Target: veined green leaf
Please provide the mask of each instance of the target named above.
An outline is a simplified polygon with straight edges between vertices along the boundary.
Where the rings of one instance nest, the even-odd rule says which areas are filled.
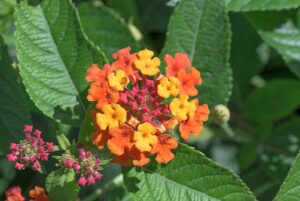
[[[52,201],[61,201],[62,199],[65,201],[73,201],[77,200],[78,193],[80,189],[75,180],[75,174],[73,170],[69,169],[67,170],[59,169],[49,174],[49,176],[47,177],[45,186],[51,200]]]
[[[276,50],[283,58],[288,67],[294,74],[300,78],[300,30],[291,19],[295,17],[293,12],[265,12],[263,13],[257,12],[247,13],[247,17],[253,25],[257,30],[259,34],[265,42]]]
[[[159,167],[153,172],[143,169],[142,170],[137,168],[125,169],[125,183],[129,191],[131,191],[135,200],[160,201],[188,201],[192,200],[211,201],[216,201],[220,200],[225,201],[239,200],[248,201],[256,200],[244,183],[234,174],[228,170],[218,165],[206,157],[201,152],[197,151],[192,148],[182,144],[176,153],[175,159],[165,166]]]
[[[228,62],[229,58],[230,40],[231,34],[229,20],[225,10],[224,2],[219,0],[181,0],[174,12],[171,18],[168,26],[167,37],[161,56],[162,57],[166,54],[172,54],[173,56],[177,52],[184,52],[188,54],[191,60],[193,66],[200,70],[203,80],[203,84],[200,88],[199,96],[202,102],[208,103],[212,107],[218,104],[225,104],[228,102],[232,87],[232,72]]]
[[[70,0],[62,0],[58,1],[44,0],[36,5],[31,5],[28,0],[24,0],[18,5],[16,11],[16,31],[15,38],[20,68],[20,73],[27,91],[33,101],[36,105],[44,114],[57,120],[69,123],[77,123],[84,114],[85,110],[85,95],[83,93],[87,86],[85,79],[86,69],[93,63],[98,63],[102,65],[105,61],[104,55],[87,39],[82,30],[78,15],[76,9]]]
[[[265,87],[257,89],[250,93],[246,100],[245,107],[245,113],[246,117],[254,122],[262,124],[264,123],[273,122],[285,117],[290,114],[297,109],[300,105],[300,81],[292,79],[275,79],[267,83]]]
[[[227,9],[231,11],[244,11],[265,10],[278,10],[295,8],[300,6],[300,1],[298,0],[225,0],[227,5]]]
[[[24,138],[23,133],[23,125],[31,123],[29,110],[27,106],[26,101],[25,94],[21,86],[18,82],[18,78],[15,71],[12,67],[10,59],[8,54],[7,49],[1,36],[0,37],[0,137],[0,149],[3,151],[8,149],[9,143],[14,141],[16,142]]]
[[[300,200],[300,152],[299,152],[289,172],[287,177],[284,182],[280,188],[280,189],[274,200],[275,201],[296,201]]]
[[[280,27],[272,31],[259,31],[259,33],[265,42],[267,43],[279,52],[282,56],[285,62],[291,71],[300,78],[300,29],[295,26],[291,21],[284,23],[281,27]]]
[[[104,51],[111,62],[112,60],[111,55],[116,52],[120,49],[129,46],[135,51],[138,50],[139,45],[133,36],[124,20],[114,11],[107,7],[103,6],[99,6],[97,7],[90,3],[83,3],[79,5],[78,9],[80,16],[81,21],[85,32],[90,39]]]

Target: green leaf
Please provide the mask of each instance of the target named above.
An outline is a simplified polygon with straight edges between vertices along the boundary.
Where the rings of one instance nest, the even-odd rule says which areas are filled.
[[[86,69],[93,63],[99,63],[101,66],[105,61],[104,55],[87,39],[82,30],[78,15],[76,9],[70,0],[53,1],[49,0],[42,1],[36,5],[32,5],[25,0],[18,5],[15,15],[16,19],[16,29],[15,38],[20,68],[20,73],[27,91],[33,101],[36,105],[44,114],[57,120],[69,123],[77,124],[84,115],[86,109],[85,104],[85,95],[84,91],[88,84],[85,80]]]
[[[84,119],[80,127],[78,139],[79,142],[83,144],[87,147],[91,147],[93,146],[91,140],[90,136],[92,132],[94,132],[95,129],[93,125],[92,118],[90,113],[87,113],[87,114]],[[89,109],[88,111],[90,111]]]
[[[92,3],[81,3],[78,8],[82,24],[86,34],[92,41],[102,49],[111,61],[112,61],[111,55],[116,52],[120,49],[129,46],[135,51],[138,50],[139,44],[135,40],[132,35],[127,25],[123,19],[115,12],[107,7],[103,6],[94,7]]]
[[[240,11],[244,12],[247,11],[262,10],[260,11],[267,10],[278,10],[295,8],[300,6],[300,4],[299,0],[224,0],[226,1],[227,9],[230,11]]]
[[[275,201],[296,201],[300,200],[300,173],[300,152],[299,152],[289,172],[287,177],[284,182],[280,188],[280,189],[274,200]]]
[[[75,180],[75,174],[73,170],[70,169],[66,170],[60,169],[50,173],[46,180],[46,185],[45,183],[46,190],[48,193],[50,197],[51,201],[62,201],[62,197],[64,201],[73,201],[77,200],[78,193],[80,189]]]
[[[294,74],[300,78],[300,53],[299,55],[300,49],[300,30],[293,21],[295,17],[295,12],[289,11],[291,12],[271,12],[259,13],[255,12],[247,14],[247,17],[253,25],[257,30],[262,39],[269,45],[275,49],[283,58],[288,67]]]
[[[204,82],[200,89],[199,97],[201,98],[201,102],[207,103],[212,107],[218,104],[226,104],[228,101],[231,93],[232,85],[232,72],[228,62],[229,58],[230,40],[231,34],[229,20],[225,10],[224,2],[219,0],[182,0],[176,8],[171,18],[168,26],[167,37],[164,47],[161,54],[161,58],[166,54],[172,54],[173,56],[177,52],[184,52],[188,54],[191,60],[193,66],[200,70]]]
[[[232,41],[231,56],[230,61],[233,71],[235,86],[239,92],[242,97],[247,94],[250,88],[250,84],[252,76],[258,75],[262,71],[264,66],[262,62],[260,61],[259,57],[258,50],[262,42],[261,38],[253,28],[249,22],[245,19],[243,15],[234,13],[231,16],[232,28],[233,36]]]
[[[12,67],[10,59],[8,54],[7,49],[1,36],[0,37],[0,98],[0,137],[0,149],[3,151],[8,151],[9,143],[14,141],[16,142],[24,138],[23,132],[23,128],[24,124],[29,124],[31,123],[29,110],[26,104],[26,98],[23,89],[18,81],[17,73],[15,71]]]
[[[208,201],[226,200],[230,201],[235,200],[241,200],[245,201],[256,200],[244,183],[234,174],[230,171],[218,165],[209,159],[202,153],[192,148],[182,144],[177,151],[175,159],[165,166],[158,167],[153,173],[146,169],[133,168],[125,170],[125,183],[127,187],[133,194],[135,200],[145,200],[149,201],[153,200],[174,201],[199,200]]]
[[[248,119],[256,123],[262,124],[279,120],[289,115],[297,109],[300,105],[300,81],[291,79],[274,79],[266,83],[266,87],[259,88],[250,93],[246,100],[245,105],[245,114]]]
[[[135,0],[128,0],[124,1],[114,0],[107,0],[106,3],[109,7],[116,11],[126,19],[126,21],[130,20],[131,19],[135,21],[135,24],[139,25],[140,23],[140,16],[139,11],[136,4]]]
[[[15,177],[16,175],[16,170],[17,169],[13,168],[13,164],[10,162],[8,162],[6,157],[1,157],[0,160],[0,164],[1,168],[0,173],[0,195],[2,195],[8,187],[9,185]]]
[[[56,136],[56,137],[58,141],[59,145],[59,147],[63,150],[68,150],[71,146],[71,145],[68,138],[63,134],[62,133]]]
[[[287,173],[293,161],[296,156],[298,151],[300,148],[299,144],[300,140],[300,132],[299,134],[300,126],[300,118],[291,118],[281,122],[279,125],[274,128],[272,132],[264,142],[262,145],[263,152],[259,154],[260,156],[260,164],[265,164],[268,168],[268,174],[276,180],[283,180]]]

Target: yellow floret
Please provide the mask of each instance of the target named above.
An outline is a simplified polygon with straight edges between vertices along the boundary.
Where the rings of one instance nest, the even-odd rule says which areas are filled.
[[[158,73],[159,71],[158,66],[159,68],[160,62],[159,58],[155,57],[153,59],[151,58],[155,55],[154,54],[152,51],[145,49],[146,50],[139,51],[138,54],[138,59],[134,61],[135,67],[140,70],[142,74],[152,76]]]
[[[115,72],[110,73],[108,76],[108,80],[110,87],[114,87],[115,88],[119,91],[123,91],[127,84],[129,79],[128,78],[125,72],[124,71],[119,69]]]
[[[151,124],[147,122],[144,123],[139,125],[138,127],[138,131],[135,132],[134,137],[135,145],[137,148],[138,149],[143,152],[146,151],[151,151],[153,145],[157,144],[158,140],[156,134],[155,136],[156,130],[156,128]]]
[[[108,105],[110,104],[106,104],[102,106],[101,109],[103,113],[97,113],[96,115],[96,119],[97,123],[101,130],[106,130],[107,128],[118,127],[121,123],[125,123],[127,115],[126,110],[119,105],[120,104],[116,104]]]
[[[171,102],[169,108],[170,106],[171,113],[172,115],[182,121],[186,120],[189,117],[187,116],[193,117],[195,113],[196,107],[195,101],[190,101],[189,103],[188,98],[190,98],[186,95],[180,95],[180,97],[178,98],[174,98]]]
[[[158,95],[164,98],[167,98],[171,96],[177,96],[179,92],[179,90],[178,88],[180,83],[178,79],[176,77],[170,76],[172,77],[166,77],[161,80],[160,79],[160,84],[159,84],[157,89]]]

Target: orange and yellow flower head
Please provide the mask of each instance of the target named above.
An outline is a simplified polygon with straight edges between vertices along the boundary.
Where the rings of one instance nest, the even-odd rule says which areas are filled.
[[[199,105],[199,101],[194,97],[199,94],[196,86],[203,84],[200,73],[195,67],[192,67],[188,55],[184,53],[176,53],[174,58],[170,55],[166,55],[164,59],[166,63],[166,76],[161,73],[159,67],[161,63],[160,59],[151,51],[146,49],[135,53],[130,53],[129,47],[120,50],[112,55],[115,60],[112,64],[106,64],[100,69],[95,63],[88,69],[86,79],[90,84],[87,100],[96,102],[96,109],[91,112],[95,130],[91,135],[91,139],[93,144],[100,149],[107,147],[114,156],[113,162],[126,166],[143,166],[150,162],[150,156],[155,154],[155,159],[157,163],[169,163],[175,156],[172,151],[178,148],[178,143],[175,136],[171,134],[171,129],[179,128],[180,134],[183,140],[188,140],[190,135],[198,136],[201,132],[203,128],[203,122],[208,120],[209,110],[207,104]]]

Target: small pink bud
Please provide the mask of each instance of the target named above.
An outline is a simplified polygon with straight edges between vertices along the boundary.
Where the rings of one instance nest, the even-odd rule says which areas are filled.
[[[18,148],[17,144],[13,143],[11,143],[9,149],[12,151],[17,151],[18,149]]]
[[[45,150],[46,149],[42,146],[39,146],[39,152],[44,152]]]
[[[49,157],[49,154],[47,153],[43,153],[45,154],[42,154],[41,160],[47,161]]]
[[[44,144],[44,140],[41,138],[39,138],[38,141],[39,146],[42,146]]]
[[[7,159],[9,162],[13,162],[17,160],[17,156],[16,156],[12,154],[7,154]]]
[[[100,180],[101,179],[103,175],[101,173],[97,172],[95,172],[94,175],[96,180]]]
[[[24,132],[27,133],[31,133],[33,129],[33,126],[31,125],[25,125],[24,128]]]
[[[96,165],[98,165],[102,162],[101,161],[100,159],[96,159],[95,162]]]
[[[82,177],[79,178],[77,182],[79,185],[84,186],[85,186],[86,182],[87,182],[86,178],[82,176]]]
[[[74,162],[73,167],[74,171],[77,173],[81,172],[80,171],[80,165],[76,162]]]
[[[79,154],[83,157],[85,157],[86,154],[84,149],[82,148],[79,149]]]
[[[94,179],[93,175],[90,175],[87,180],[88,185],[95,184],[95,177]]]
[[[46,142],[46,147],[47,151],[52,152],[54,150],[54,146],[52,142]]]
[[[40,130],[36,129],[34,132],[34,134],[36,138],[40,138],[41,132]]]
[[[87,153],[86,151],[86,157],[91,157],[92,155],[92,153],[88,151]]]
[[[24,168],[24,164],[23,164],[16,162],[16,165],[15,163],[14,168],[18,170],[22,170]]]
[[[69,159],[66,159],[64,162],[65,167],[70,168],[72,168],[74,163],[73,160]]]
[[[41,168],[41,166],[39,162],[37,161],[35,161],[32,167],[33,167],[34,170],[37,170]]]

